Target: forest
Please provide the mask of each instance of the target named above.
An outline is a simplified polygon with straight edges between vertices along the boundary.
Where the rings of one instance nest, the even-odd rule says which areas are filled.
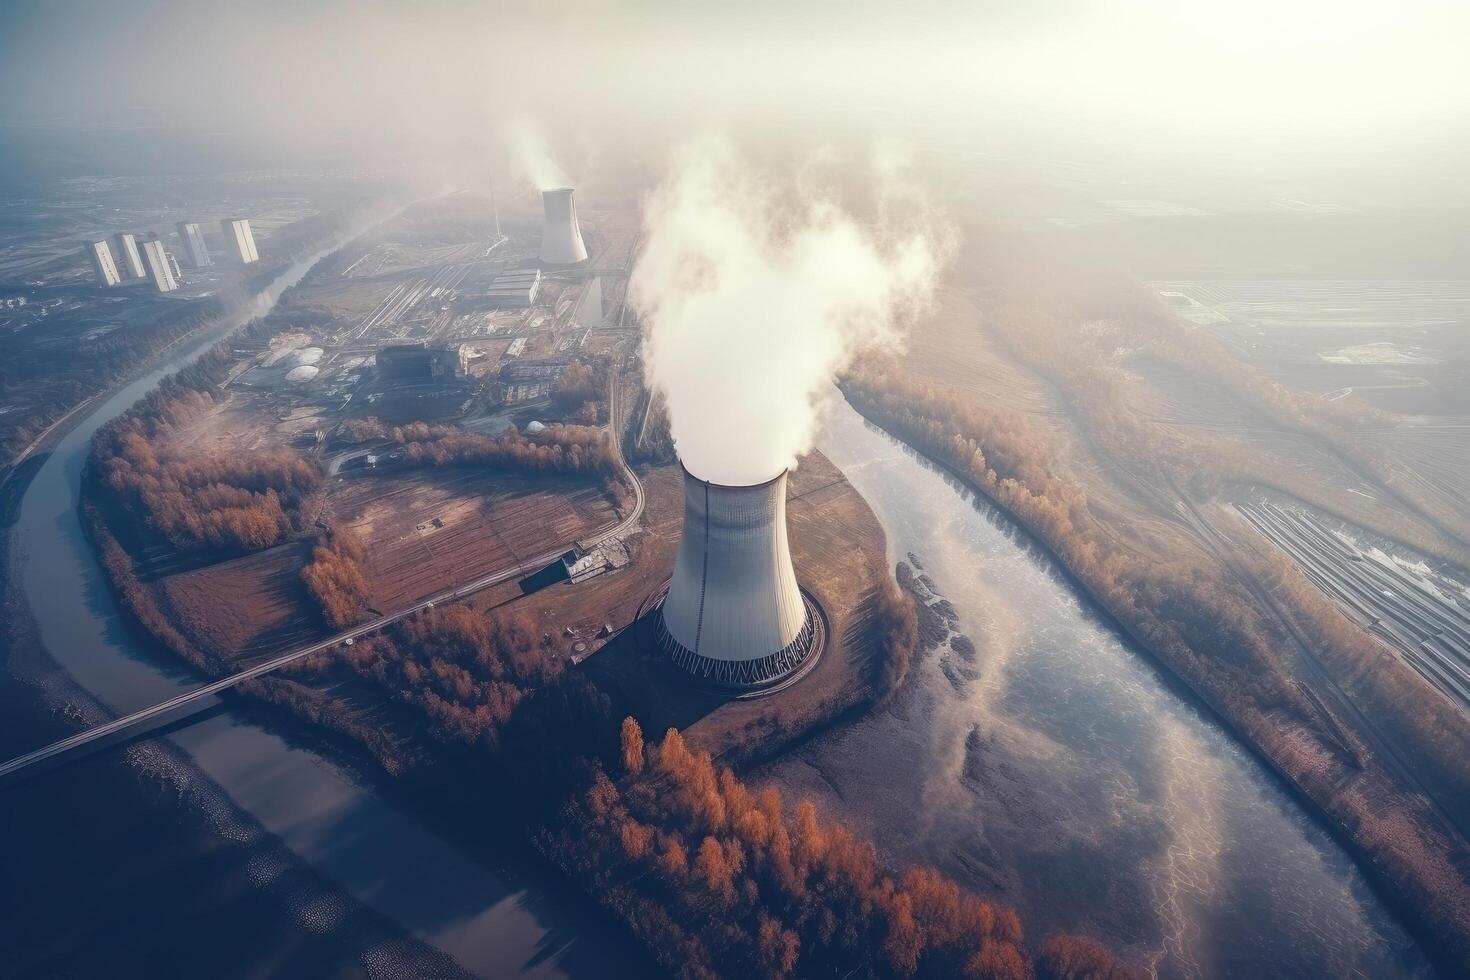
[[[334,629],[343,629],[361,622],[367,614],[369,603],[367,579],[362,563],[365,556],[365,550],[359,538],[350,529],[338,528],[321,537],[313,550],[311,562],[302,570],[302,577],[313,600],[319,607],[325,625]]]
[[[432,608],[399,621],[383,633],[362,640],[334,657],[388,697],[403,701],[422,711],[436,736],[444,741],[493,747],[499,734],[528,693],[560,675],[565,665],[548,656],[532,626],[516,613],[487,617],[459,604]]]
[[[610,383],[609,368],[605,359],[600,359],[593,361],[575,361],[566,367],[560,376],[552,400],[565,417],[582,424],[598,424],[606,420],[606,406]]]
[[[604,904],[629,923],[668,970],[685,979],[729,976],[950,977],[1061,980],[1119,980],[1130,975],[1098,941],[1058,934],[1033,949],[1027,944],[1020,919],[1012,909],[984,901],[929,868],[912,867],[896,874],[881,866],[874,847],[837,822],[821,819],[811,801],[788,802],[774,786],[753,790],[728,768],[715,766],[708,753],[691,750],[673,728],[656,744],[646,744],[639,724],[631,716],[623,720],[616,781],[601,769],[542,834],[542,847],[579,879],[593,883]]]
[[[285,449],[202,456],[171,452],[167,443],[177,427],[208,412],[214,403],[210,394],[192,390],[159,407],[157,414],[127,416],[97,434],[91,463],[100,470],[102,483],[116,494],[116,500],[138,527],[154,530],[179,551],[210,549],[254,551],[278,544],[299,530],[299,504],[322,482],[318,467],[298,453]]]

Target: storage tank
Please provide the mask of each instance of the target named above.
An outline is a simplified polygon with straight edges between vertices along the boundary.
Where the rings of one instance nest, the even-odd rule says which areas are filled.
[[[540,255],[541,262],[550,265],[571,265],[585,261],[588,255],[581,236],[573,199],[574,188],[562,187],[543,191],[544,224]]]
[[[759,485],[729,486],[702,480],[684,467],[684,521],[672,579],[659,612],[656,634],[660,646],[680,667],[698,679],[726,688],[747,689],[772,685],[800,668],[814,647],[818,626],[815,613],[798,586],[789,550],[786,521],[786,471]]]

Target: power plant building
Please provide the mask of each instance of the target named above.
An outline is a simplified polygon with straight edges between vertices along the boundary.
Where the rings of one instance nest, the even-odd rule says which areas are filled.
[[[107,241],[102,239],[86,241],[85,250],[94,272],[98,285],[105,287],[117,286],[122,280]]]
[[[119,273],[124,280],[134,280],[146,278],[147,273],[134,235],[129,233],[119,233],[114,236],[114,252]]]
[[[572,265],[585,261],[588,256],[580,231],[573,199],[574,188],[565,187],[543,191],[544,224],[540,255],[541,263],[549,265]]]
[[[161,239],[151,238],[143,242],[141,248],[149,276],[160,293],[175,291],[179,284],[175,274],[175,264],[165,249]]]
[[[577,322],[580,326],[588,328],[595,328],[601,325],[604,315],[602,296],[602,281],[600,277],[594,277],[587,283],[579,300],[575,316]]]
[[[185,253],[191,266],[197,270],[212,265],[201,227],[197,222],[180,222],[175,226],[183,244]]]
[[[431,382],[464,378],[468,373],[469,351],[464,345],[442,348],[431,348],[422,343],[385,346],[376,354],[376,364],[379,377],[389,380],[408,382]]]
[[[724,688],[745,689],[768,687],[797,672],[818,644],[819,617],[798,586],[790,555],[786,523],[786,472],[758,486],[727,486],[702,480],[684,468],[684,520],[673,576],[657,618],[657,644],[677,665],[698,679]]]
[[[509,271],[497,276],[485,291],[484,298],[492,305],[499,307],[523,307],[532,305],[535,301],[541,285],[541,271],[537,269]]]
[[[251,264],[259,260],[249,220],[242,218],[221,220],[221,228],[226,241],[226,246],[235,257],[243,264]]]

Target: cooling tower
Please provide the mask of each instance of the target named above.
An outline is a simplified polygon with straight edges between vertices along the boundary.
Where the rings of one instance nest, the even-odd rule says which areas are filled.
[[[570,265],[585,261],[588,255],[581,236],[573,199],[574,188],[565,187],[543,191],[544,224],[540,255],[541,262],[550,265]]]
[[[748,688],[768,686],[798,669],[812,649],[817,628],[816,617],[798,587],[790,555],[786,523],[786,472],[758,486],[726,486],[702,480],[684,469],[684,522],[673,575],[659,615],[656,635],[660,646],[679,666],[700,679],[725,687]]]

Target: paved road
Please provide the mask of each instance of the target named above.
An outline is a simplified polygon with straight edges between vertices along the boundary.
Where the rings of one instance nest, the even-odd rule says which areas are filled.
[[[510,567],[499,570],[460,586],[442,591],[410,606],[315,643],[286,653],[250,668],[217,680],[164,702],[113,720],[0,764],[0,781],[30,767],[62,756],[83,746],[164,717],[249,679],[261,676],[302,659],[381,629],[404,618],[444,602],[457,600],[544,566],[566,552],[564,545]],[[644,510],[645,496],[641,482],[623,457],[619,427],[621,358],[615,358],[609,400],[610,432],[614,449],[625,476],[635,493],[635,505],[626,518],[586,540],[583,546],[595,546],[636,526]]]

